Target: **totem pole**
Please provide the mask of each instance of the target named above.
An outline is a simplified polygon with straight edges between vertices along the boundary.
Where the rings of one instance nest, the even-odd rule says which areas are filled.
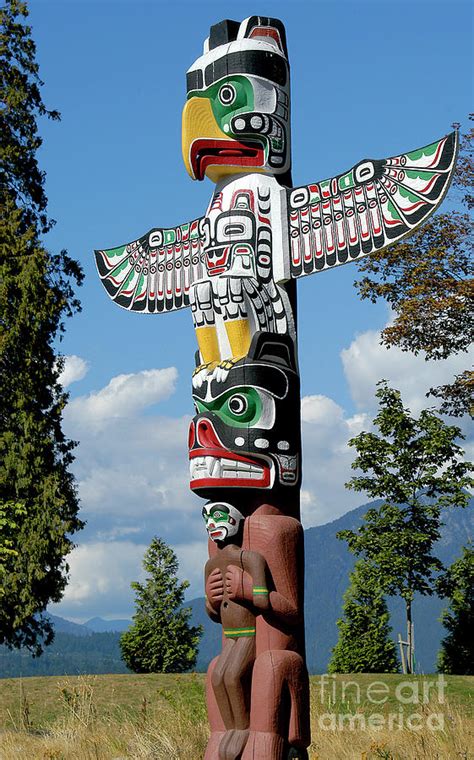
[[[174,228],[155,228],[130,244],[95,252],[99,275],[111,299],[128,310],[152,314],[191,307],[199,350],[192,382],[196,414],[189,429],[190,488],[207,502],[201,509],[209,537],[209,558],[205,570],[206,608],[211,619],[222,626],[222,650],[208,668],[207,701],[211,732],[205,760],[286,760],[306,757],[310,741],[308,677],[305,662],[303,603],[303,540],[299,504],[301,473],[300,396],[296,338],[296,279],[364,256],[406,236],[435,210],[446,192],[455,161],[457,138],[455,132],[421,149],[384,160],[364,160],[345,173],[323,181],[291,189],[289,66],[284,25],[274,18],[252,16],[241,23],[227,20],[212,26],[202,54],[187,72],[187,99],[183,113],[182,140],[184,164],[192,179],[209,178],[216,186],[205,216]]]

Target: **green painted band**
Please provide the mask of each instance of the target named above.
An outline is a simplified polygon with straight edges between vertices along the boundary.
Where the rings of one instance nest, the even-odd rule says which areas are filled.
[[[263,587],[253,587],[252,592],[253,590],[253,595],[268,595],[269,592],[267,588]]]
[[[224,629],[224,634],[226,637],[233,638],[249,636],[256,636],[256,627],[250,627],[248,628],[236,628]]]

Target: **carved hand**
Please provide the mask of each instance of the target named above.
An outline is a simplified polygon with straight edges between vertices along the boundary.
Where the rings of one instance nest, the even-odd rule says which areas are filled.
[[[226,589],[229,599],[237,602],[246,600],[251,602],[252,598],[252,579],[250,575],[237,566],[229,565],[226,572],[225,581]]]
[[[224,580],[221,572],[219,568],[214,568],[207,579],[205,590],[207,600],[211,606],[215,611],[219,611],[224,593]]]

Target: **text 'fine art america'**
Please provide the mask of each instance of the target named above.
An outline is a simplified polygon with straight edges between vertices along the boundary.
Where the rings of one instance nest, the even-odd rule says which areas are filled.
[[[204,216],[174,228],[156,227],[128,244],[96,251],[97,268],[105,289],[115,303],[128,310],[152,315],[190,307],[198,345],[196,368],[191,382],[196,413],[189,429],[190,488],[207,502],[200,507],[209,538],[209,559],[205,568],[206,609],[213,621],[222,626],[222,651],[208,666],[207,703],[211,733],[204,760],[305,760],[310,741],[308,677],[305,662],[303,602],[303,539],[299,503],[301,469],[300,392],[296,338],[296,279],[363,257],[409,234],[437,208],[447,190],[455,161],[457,138],[455,132],[419,149],[384,160],[364,160],[345,173],[293,189],[291,180],[289,67],[284,25],[277,19],[253,16],[240,23],[228,19],[212,27],[203,52],[187,72],[187,96],[182,119],[182,149],[185,166],[192,179],[209,178],[216,186]]]

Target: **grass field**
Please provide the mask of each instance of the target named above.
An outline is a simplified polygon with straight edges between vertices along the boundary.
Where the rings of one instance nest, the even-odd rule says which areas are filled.
[[[0,759],[63,760],[123,760],[127,758],[162,760],[201,760],[207,740],[207,724],[204,700],[204,676],[200,674],[184,675],[115,675],[72,677],[52,677],[0,680]],[[408,678],[400,675],[357,675],[353,676],[315,676],[311,678],[311,715],[313,739],[309,754],[312,760],[448,760],[474,758],[473,677],[446,677],[443,683],[434,676]]]

